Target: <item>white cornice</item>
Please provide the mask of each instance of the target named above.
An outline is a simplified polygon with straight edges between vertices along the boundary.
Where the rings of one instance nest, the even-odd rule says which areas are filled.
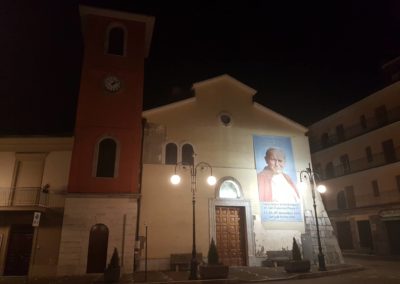
[[[230,82],[240,89],[241,89],[248,94],[252,96],[254,96],[257,92],[258,91],[246,85],[227,74],[224,74],[219,76],[215,77],[202,81],[193,84],[193,89],[194,89],[202,87],[219,82],[224,81],[228,81]]]

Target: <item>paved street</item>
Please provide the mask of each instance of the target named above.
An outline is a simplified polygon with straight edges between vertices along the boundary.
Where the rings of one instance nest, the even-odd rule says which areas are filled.
[[[318,278],[303,279],[295,280],[285,280],[279,281],[280,284],[291,283],[295,282],[295,284],[309,283],[328,284],[353,284],[357,283],[368,284],[400,284],[400,261],[389,261],[374,259],[371,256],[371,259],[350,257],[345,257],[346,263],[353,264],[360,264],[364,266],[365,270]]]
[[[216,280],[211,283],[229,283],[233,284],[242,283],[258,283],[277,282],[278,278],[280,284],[288,283],[297,284],[307,283],[330,284],[352,284],[356,283],[369,284],[373,284],[377,283],[384,284],[400,284],[400,257],[395,260],[384,260],[373,257],[345,257],[346,266],[329,266],[327,271],[323,273],[318,272],[317,268],[313,267],[310,273],[290,275],[285,272],[282,267],[277,268],[245,267],[240,267],[232,268],[230,272],[230,279],[226,281]],[[31,279],[28,283],[24,277],[0,277],[0,284],[67,284],[71,283],[76,284],[86,284],[90,283],[103,284],[103,278],[101,274],[75,277],[64,277],[56,279]],[[188,272],[168,272],[151,272],[146,282],[181,283],[207,283],[202,281],[187,281]],[[135,283],[145,283],[141,271],[133,276],[126,275],[120,283],[128,284]]]

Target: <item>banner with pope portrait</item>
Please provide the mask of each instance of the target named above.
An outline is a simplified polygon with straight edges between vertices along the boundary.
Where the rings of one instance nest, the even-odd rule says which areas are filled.
[[[253,135],[253,143],[256,166],[258,187],[258,195],[260,204],[261,216],[261,222],[302,222],[301,200],[299,191],[297,187],[297,179],[293,156],[292,145],[289,137],[273,136],[261,136]]]

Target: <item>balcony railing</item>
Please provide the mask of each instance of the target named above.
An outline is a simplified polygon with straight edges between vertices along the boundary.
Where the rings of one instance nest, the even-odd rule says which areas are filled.
[[[332,171],[330,172],[325,169],[322,173],[321,177],[325,180],[339,177],[366,170],[373,168],[382,166],[386,165],[400,161],[400,147],[395,148],[395,156],[391,160],[387,160],[383,152],[374,154],[373,153],[372,158],[369,162],[366,157],[361,158],[359,159],[351,160],[347,166],[341,165],[334,166]]]
[[[313,153],[323,149],[328,148],[335,145],[351,139],[374,130],[393,123],[399,121],[400,121],[400,105],[387,111],[387,119],[379,123],[376,118],[369,118],[366,120],[365,127],[362,126],[361,123],[354,124],[349,126],[344,129],[344,134],[341,140],[337,134],[329,134],[325,144],[322,143],[322,137],[314,136],[312,132],[309,133],[309,140],[311,153]]]
[[[39,187],[13,187],[11,188],[0,188],[0,207],[35,207],[56,208],[60,208],[64,207],[65,194],[59,191],[52,191],[44,190]]]

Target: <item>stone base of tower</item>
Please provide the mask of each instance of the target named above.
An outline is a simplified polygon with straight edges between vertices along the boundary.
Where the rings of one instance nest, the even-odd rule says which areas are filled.
[[[137,218],[137,195],[117,194],[69,194],[65,202],[65,206],[61,240],[57,273],[59,276],[70,275],[82,275],[88,273],[88,265],[93,268],[93,264],[98,266],[97,260],[90,259],[89,246],[89,242],[96,242],[94,234],[91,235],[94,229],[99,227],[105,232],[108,234],[108,241],[104,248],[104,237],[102,248],[107,251],[106,264],[110,261],[114,248],[117,248],[119,254],[122,273],[133,273],[134,249]]]

